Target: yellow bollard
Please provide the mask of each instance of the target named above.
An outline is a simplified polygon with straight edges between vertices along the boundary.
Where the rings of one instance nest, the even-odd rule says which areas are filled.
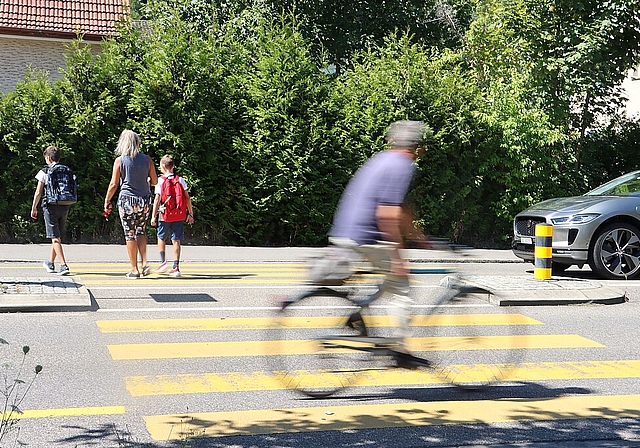
[[[535,227],[535,250],[534,279],[547,280],[551,278],[552,274],[552,244],[553,226],[549,224],[537,224]]]

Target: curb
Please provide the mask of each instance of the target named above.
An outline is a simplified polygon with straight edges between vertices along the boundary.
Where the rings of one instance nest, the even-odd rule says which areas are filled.
[[[620,291],[605,287],[591,290],[578,290],[568,291],[564,294],[555,293],[553,298],[535,296],[536,291],[531,291],[526,295],[512,291],[498,291],[490,296],[489,302],[498,306],[548,306],[571,305],[586,305],[593,304],[608,305],[621,304],[629,301],[625,293]]]
[[[21,311],[53,311],[73,310],[77,311],[90,310],[95,307],[90,293],[84,285],[75,281],[74,279],[59,278],[13,277],[15,278],[3,278],[0,284],[0,312]]]
[[[501,306],[542,306],[600,304],[607,305],[624,303],[628,301],[625,292],[613,288],[607,287],[596,281],[552,277],[548,280],[536,280],[528,276],[508,277],[493,276],[479,277],[468,277],[469,284],[491,291],[489,302]]]

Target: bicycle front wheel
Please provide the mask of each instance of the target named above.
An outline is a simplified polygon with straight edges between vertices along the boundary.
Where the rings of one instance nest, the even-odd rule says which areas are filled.
[[[274,374],[285,387],[315,398],[327,397],[357,382],[364,355],[356,350],[348,349],[349,345],[354,344],[347,339],[360,334],[359,328],[348,328],[347,323],[350,316],[360,309],[348,299],[346,293],[327,288],[319,288],[305,293],[293,301],[287,302],[279,313],[272,343],[277,355],[271,357]]]
[[[496,298],[491,292],[470,288],[463,290],[441,287],[430,313],[420,322],[415,322],[413,343],[410,347],[411,351],[421,352],[420,356],[429,360],[433,371],[443,381],[466,389],[479,389],[495,383],[509,380],[523,358],[527,343],[527,325],[537,322],[519,313],[516,308],[492,305]]]

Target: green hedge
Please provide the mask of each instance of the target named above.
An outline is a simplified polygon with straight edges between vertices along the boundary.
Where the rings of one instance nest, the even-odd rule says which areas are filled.
[[[473,69],[459,51],[437,51],[421,46],[404,35],[390,35],[381,46],[355,56],[344,73],[333,75],[299,32],[285,21],[273,21],[247,11],[235,18],[203,32],[175,16],[141,32],[124,28],[120,39],[104,41],[102,52],[95,57],[81,41],[69,46],[65,78],[51,85],[43,74],[31,73],[14,91],[0,98],[0,153],[5,165],[5,175],[0,178],[0,193],[7,200],[0,202],[0,241],[43,241],[43,225],[28,218],[37,170],[44,165],[41,152],[46,145],[55,144],[63,150],[63,160],[78,173],[80,200],[69,215],[67,242],[118,242],[122,240],[119,220],[105,221],[100,214],[110,175],[117,138],[124,127],[141,133],[144,151],[158,163],[162,154],[171,153],[179,160],[177,169],[190,183],[196,219],[187,236],[187,243],[258,245],[324,245],[338,199],[351,174],[373,153],[383,149],[382,139],[388,123],[400,119],[425,120],[435,131],[435,138],[421,162],[412,195],[420,224],[430,233],[453,236],[465,243],[505,248],[510,239],[512,216],[529,204],[552,195],[576,192],[588,185],[588,174],[573,173],[574,141],[555,130],[544,113],[528,102],[527,90],[517,82],[479,87]],[[601,137],[609,141],[618,138],[614,130]],[[594,138],[589,147],[606,144]],[[589,158],[597,153],[585,151]]]

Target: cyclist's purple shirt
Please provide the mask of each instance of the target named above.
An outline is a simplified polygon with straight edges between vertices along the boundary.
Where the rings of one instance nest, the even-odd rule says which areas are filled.
[[[371,244],[385,239],[378,229],[376,217],[376,210],[379,205],[387,205],[398,206],[403,203],[415,171],[414,161],[404,153],[386,150],[379,153],[370,158],[355,174],[348,184],[340,200],[329,236],[348,238],[360,244]]]

